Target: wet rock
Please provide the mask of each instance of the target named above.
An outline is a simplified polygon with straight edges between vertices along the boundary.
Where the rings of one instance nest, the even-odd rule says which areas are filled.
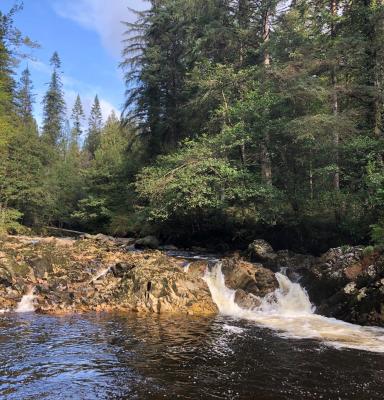
[[[196,261],[191,263],[187,263],[186,267],[186,272],[191,275],[203,277],[208,267],[209,262],[201,260],[200,261]]]
[[[227,287],[236,290],[240,289],[255,296],[263,297],[267,294],[274,291],[278,287],[278,283],[273,272],[259,264],[254,264],[235,258],[232,258],[223,260],[222,267],[222,271],[225,277],[225,282]]]
[[[135,244],[136,248],[141,249],[149,248],[150,249],[156,249],[159,247],[159,243],[158,239],[154,236],[146,236],[146,237],[136,240]]]
[[[235,298],[234,299],[237,304],[242,308],[247,309],[252,309],[256,308],[261,305],[260,299],[252,294],[248,293],[241,289],[238,289],[235,294]]]
[[[301,270],[302,277],[301,282],[307,290],[311,299],[317,306],[317,311],[321,314],[359,324],[380,325],[384,326],[384,310],[382,306],[384,302],[384,286],[382,281],[384,277],[384,256],[381,252],[366,253],[363,246],[345,247],[331,249],[313,262],[311,267]]]

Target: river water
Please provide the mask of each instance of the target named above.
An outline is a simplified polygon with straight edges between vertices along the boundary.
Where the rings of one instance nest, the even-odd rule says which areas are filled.
[[[219,263],[204,277],[222,314],[215,317],[171,316],[96,313],[61,316],[45,316],[29,312],[0,314],[0,399],[18,400],[61,399],[91,400],[96,399],[252,399],[260,400],[299,399],[348,399],[371,400],[384,398],[384,329],[357,326],[316,315],[305,291],[282,274],[276,275],[281,286],[274,294],[264,299],[258,309],[242,310],[233,301],[234,293],[225,287]],[[32,294],[22,300],[24,310],[31,311]]]

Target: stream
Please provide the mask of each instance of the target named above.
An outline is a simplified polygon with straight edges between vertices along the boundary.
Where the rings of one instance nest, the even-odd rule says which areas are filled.
[[[291,282],[283,273],[275,274],[280,286],[275,292],[262,299],[259,307],[247,310],[239,308],[234,301],[234,292],[225,286],[220,262],[216,262],[204,277],[220,311],[219,315],[210,317],[124,314],[120,313],[94,313],[59,316],[33,314],[33,290],[25,295],[14,312],[0,312],[0,398],[9,400],[40,399],[178,399],[331,399],[382,400],[384,395],[384,328],[363,327],[316,315],[305,291],[298,283]]]

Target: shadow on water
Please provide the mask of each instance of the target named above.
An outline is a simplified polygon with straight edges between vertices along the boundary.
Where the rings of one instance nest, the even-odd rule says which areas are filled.
[[[220,316],[209,318],[124,315],[120,314],[93,314],[58,317],[29,314],[0,314],[0,399],[157,399],[161,398],[200,399],[342,399],[382,399],[384,392],[384,355],[356,350],[337,350],[312,340],[283,339],[268,329],[258,327],[250,321],[242,321]]]

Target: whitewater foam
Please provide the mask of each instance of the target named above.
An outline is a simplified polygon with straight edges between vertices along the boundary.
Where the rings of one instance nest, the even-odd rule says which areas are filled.
[[[221,263],[217,263],[211,270],[207,270],[204,278],[211,292],[212,297],[221,314],[234,317],[253,321],[259,325],[267,327],[273,330],[282,337],[300,339],[308,338],[320,340],[327,344],[337,348],[350,348],[384,353],[384,329],[376,327],[365,327],[348,323],[335,319],[314,314],[315,308],[311,303],[305,290],[297,283],[291,282],[288,277],[280,273],[275,274],[280,287],[262,299],[259,307],[251,309],[243,309],[234,302],[235,291],[226,287],[224,276],[221,269]]]
[[[34,288],[31,288],[28,293],[23,296],[22,297],[15,310],[15,312],[20,313],[34,312],[35,311],[34,302],[36,296],[34,294]]]

